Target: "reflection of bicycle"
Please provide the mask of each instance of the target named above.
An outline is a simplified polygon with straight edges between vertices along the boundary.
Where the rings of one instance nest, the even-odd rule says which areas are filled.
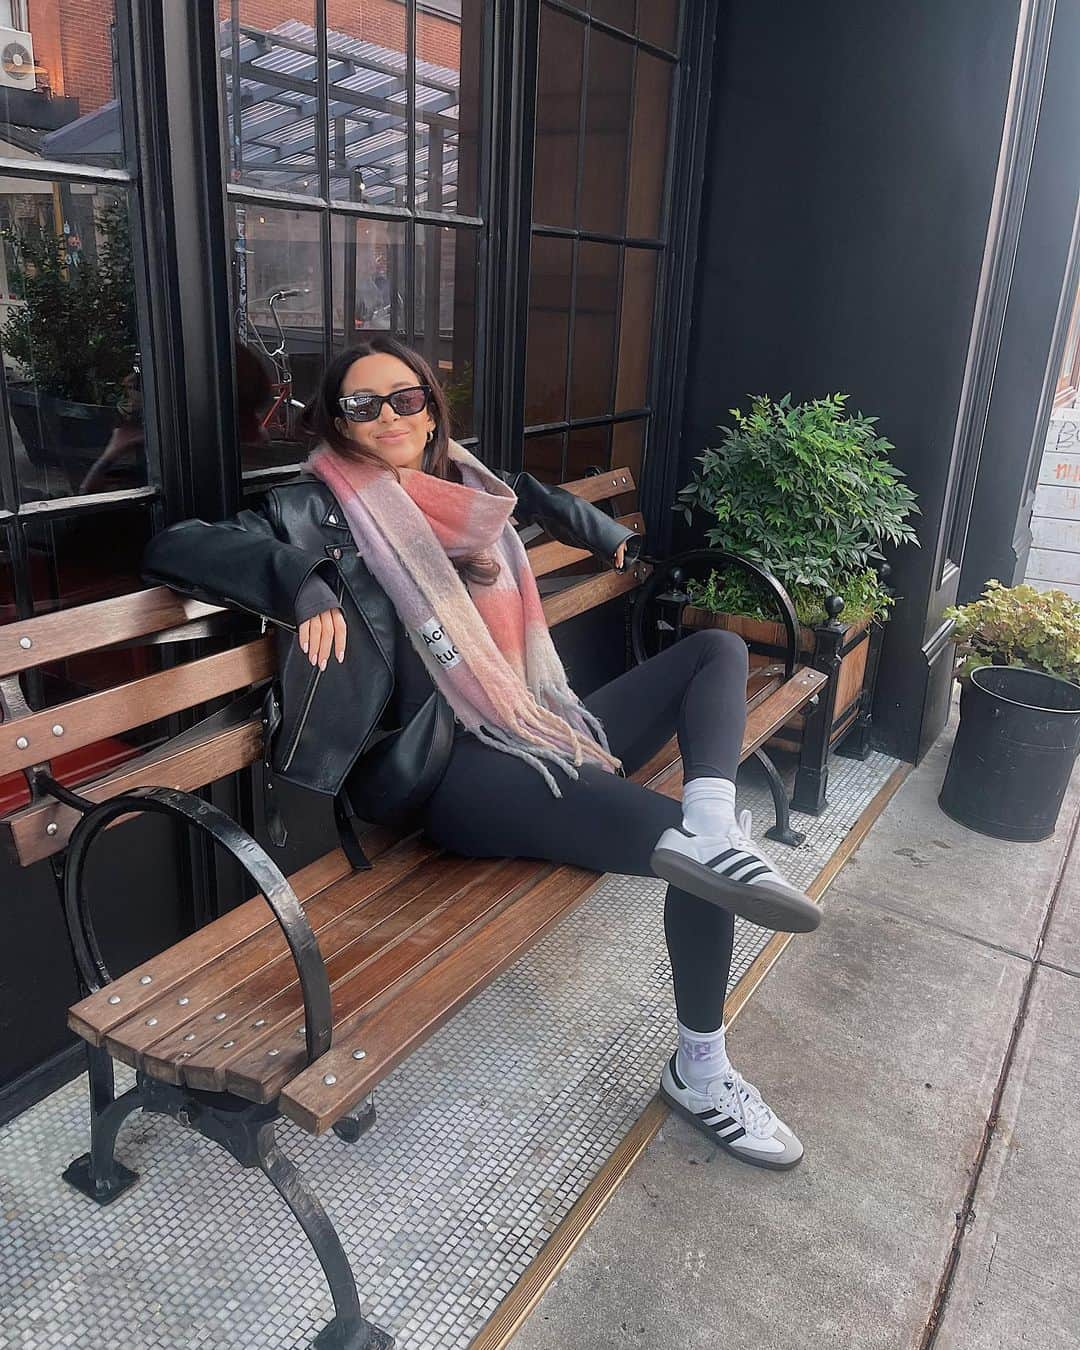
[[[265,301],[277,333],[277,343],[272,347],[268,346],[257,324],[251,324],[249,330],[262,353],[268,358],[273,367],[275,377],[271,384],[271,402],[260,420],[260,425],[270,438],[296,440],[297,418],[304,404],[293,398],[293,379],[284,331],[276,306],[282,300],[309,294],[310,288],[281,288],[271,293]]]

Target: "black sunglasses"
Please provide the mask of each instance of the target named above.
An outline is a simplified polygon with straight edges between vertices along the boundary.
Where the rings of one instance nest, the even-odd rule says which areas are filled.
[[[418,385],[397,390],[386,396],[364,393],[357,393],[342,397],[337,401],[346,419],[352,422],[369,422],[379,417],[384,403],[388,403],[398,416],[414,415],[424,410],[428,403],[431,391],[428,385]]]

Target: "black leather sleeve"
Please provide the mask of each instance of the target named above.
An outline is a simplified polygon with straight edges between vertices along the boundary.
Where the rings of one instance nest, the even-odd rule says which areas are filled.
[[[538,523],[552,538],[575,547],[586,548],[605,561],[611,561],[616,550],[623,541],[627,541],[624,569],[638,556],[642,545],[641,535],[620,524],[604,511],[560,487],[543,483],[528,473],[496,470],[498,476],[512,488],[519,500],[513,515],[522,525]]]
[[[297,601],[308,578],[318,576],[332,586],[337,572],[332,561],[298,548],[279,537],[280,517],[273,491],[254,508],[246,509],[229,519],[214,523],[193,519],[177,523],[153,537],[144,552],[142,571],[146,580],[211,603],[235,606],[263,616],[284,627],[297,627]]]

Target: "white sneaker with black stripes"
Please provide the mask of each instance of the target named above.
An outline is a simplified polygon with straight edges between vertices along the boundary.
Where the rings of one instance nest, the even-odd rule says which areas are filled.
[[[669,1106],[731,1155],[755,1166],[775,1170],[787,1170],[797,1165],[803,1157],[803,1147],[793,1132],[764,1102],[757,1088],[732,1069],[700,1090],[693,1089],[678,1075],[674,1053],[662,1073],[660,1095]]]
[[[751,812],[743,810],[736,824],[726,836],[695,835],[680,825],[663,831],[650,858],[654,874],[682,889],[767,929],[791,932],[810,932],[818,927],[822,915],[818,906],[786,880],[751,840]]]

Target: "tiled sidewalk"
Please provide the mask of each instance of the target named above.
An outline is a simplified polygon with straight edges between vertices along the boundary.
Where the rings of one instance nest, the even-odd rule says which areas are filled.
[[[673,1009],[662,929],[662,882],[612,876],[592,898],[409,1059],[378,1092],[379,1125],[355,1146],[282,1126],[282,1147],[311,1181],[338,1227],[371,1319],[395,1332],[400,1350],[456,1350],[467,1346],[651,1098],[672,1037]],[[10,1350],[121,1347],[125,1350],[263,1350],[306,1346],[332,1313],[326,1288],[312,1253],[286,1210],[257,1172],[245,1175],[224,1153],[165,1119],[134,1117],[122,1134],[117,1156],[143,1177],[138,1190],[101,1210],[60,1182],[62,1167],[86,1147],[85,1085],[78,1081],[0,1130],[0,1346]],[[865,764],[836,759],[830,787],[831,810],[818,821],[796,820],[811,836],[798,852],[772,846],[788,872],[805,885],[817,874],[896,764],[876,755]],[[739,924],[733,983],[747,968],[770,935]],[[761,822],[770,821],[767,798],[751,765],[739,795]]]

